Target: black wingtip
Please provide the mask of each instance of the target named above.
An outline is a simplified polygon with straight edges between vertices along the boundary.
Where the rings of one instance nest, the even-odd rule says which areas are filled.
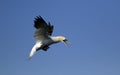
[[[36,16],[35,19],[43,19],[40,15],[38,16]]]
[[[36,29],[40,28],[42,24],[47,24],[44,19],[40,16],[36,16],[34,20],[34,26]]]
[[[46,30],[46,34],[51,36],[54,28],[53,24],[52,26],[50,22],[46,23],[44,19],[39,15],[40,16],[36,16],[34,20],[34,26],[37,30],[38,29],[42,28]]]
[[[40,16],[36,16],[34,22],[40,20],[45,20]]]

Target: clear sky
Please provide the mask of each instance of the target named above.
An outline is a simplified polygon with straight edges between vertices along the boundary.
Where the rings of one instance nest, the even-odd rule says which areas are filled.
[[[0,0],[0,75],[120,75],[120,0]],[[55,27],[53,35],[62,35],[67,37],[68,39],[72,44],[71,48],[66,47],[63,43],[56,44],[51,46],[51,47],[47,52],[41,51],[37,52],[30,61],[28,58],[29,53],[35,42],[35,40],[33,36],[35,29],[33,26],[33,22],[34,18],[39,15],[40,15],[48,22],[50,21],[54,26]]]

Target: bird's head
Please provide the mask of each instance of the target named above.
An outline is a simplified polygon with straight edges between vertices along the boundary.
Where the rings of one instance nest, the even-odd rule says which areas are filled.
[[[57,40],[60,42],[63,42],[66,46],[70,46],[70,42],[68,42],[68,40],[63,36],[57,36]]]

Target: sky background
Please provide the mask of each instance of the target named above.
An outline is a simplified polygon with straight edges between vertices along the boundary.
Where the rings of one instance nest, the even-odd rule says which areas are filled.
[[[120,0],[0,0],[0,75],[120,75]],[[55,26],[53,35],[55,36],[58,35],[62,35],[66,37],[72,44],[71,48],[66,47],[63,43],[56,44],[51,46],[51,48],[46,52],[42,51],[38,51],[33,57],[30,61],[28,58],[29,53],[35,42],[35,40],[33,36],[35,29],[33,26],[33,22],[34,18],[39,15],[41,15],[48,23],[49,21]]]

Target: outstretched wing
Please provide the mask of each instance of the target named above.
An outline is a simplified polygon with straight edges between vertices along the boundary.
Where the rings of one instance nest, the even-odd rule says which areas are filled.
[[[50,22],[47,24],[44,19],[40,16],[37,16],[34,21],[34,26],[37,30],[37,32],[42,33],[44,35],[51,36],[53,31],[53,27],[54,29],[53,25],[50,24]]]

